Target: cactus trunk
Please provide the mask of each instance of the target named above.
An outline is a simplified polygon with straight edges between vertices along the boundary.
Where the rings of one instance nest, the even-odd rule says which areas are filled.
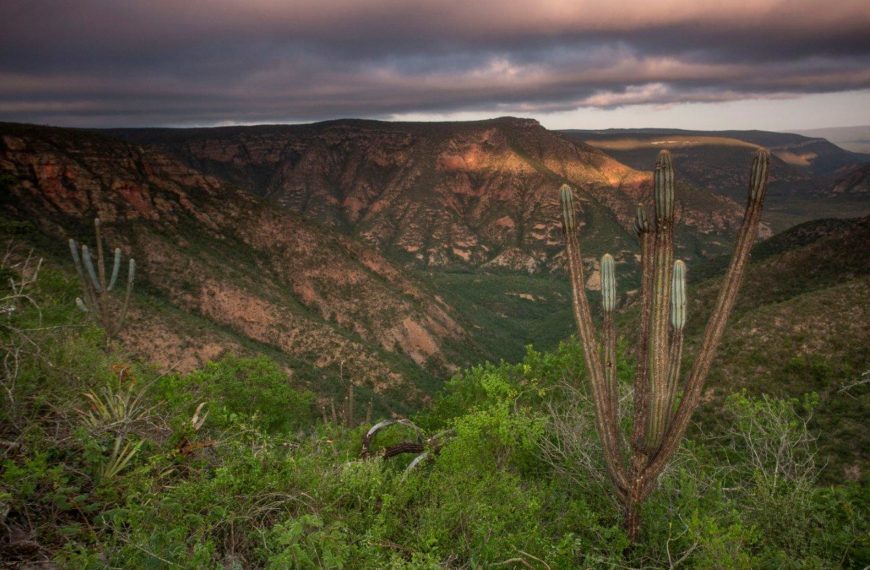
[[[653,398],[652,396],[646,442],[647,449],[651,452],[657,449],[661,441],[666,421],[666,407],[665,396],[667,389],[669,361],[668,313],[672,282],[673,248],[674,174],[669,151],[661,151],[657,162],[655,173],[655,206],[656,220],[654,250],[655,254],[655,272],[652,309],[650,343],[648,353]]]
[[[585,360],[591,379],[592,393],[596,411],[596,427],[601,438],[605,461],[609,475],[619,492],[626,490],[626,479],[622,467],[622,460],[618,445],[617,421],[612,412],[606,384],[605,376],[594,333],[589,305],[585,292],[585,282],[576,223],[573,200],[573,190],[564,184],[560,189],[561,197],[563,230],[568,244],[567,253],[572,293],[572,306],[580,340],[583,347]]]

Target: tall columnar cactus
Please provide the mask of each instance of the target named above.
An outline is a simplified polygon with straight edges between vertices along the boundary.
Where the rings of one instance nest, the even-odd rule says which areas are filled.
[[[638,364],[634,382],[633,428],[625,450],[621,444],[615,365],[615,340],[613,313],[616,302],[616,283],[613,257],[606,253],[601,260],[603,339],[601,348],[597,343],[586,293],[572,189],[566,185],[561,186],[562,221],[573,297],[572,308],[584,353],[596,414],[596,427],[600,437],[608,473],[624,509],[626,529],[632,542],[637,539],[640,527],[639,508],[654,488],[658,478],[678,447],[700,398],[701,391],[733,305],[758,228],[768,178],[769,152],[760,148],[753,161],[746,208],[729,267],[694,363],[685,380],[681,382],[683,331],[687,316],[685,274],[685,263],[674,260],[674,172],[670,154],[663,150],[657,160],[654,178],[655,225],[651,224],[644,206],[639,204],[635,224],[641,248],[641,287],[637,353]]]
[[[135,260],[131,258],[128,263],[128,270],[126,288],[123,299],[119,304],[110,294],[116,285],[121,265],[121,249],[115,248],[111,274],[107,282],[100,221],[97,217],[94,221],[96,244],[96,267],[91,251],[87,245],[80,245],[73,239],[69,239],[69,247],[84,296],[76,298],[76,304],[84,312],[90,315],[105,332],[107,344],[117,335],[124,325],[135,278]]]

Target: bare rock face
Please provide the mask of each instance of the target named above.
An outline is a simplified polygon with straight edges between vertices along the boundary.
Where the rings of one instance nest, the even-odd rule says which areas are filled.
[[[649,198],[651,174],[628,167],[596,149],[543,128],[535,120],[508,118],[464,123],[389,123],[345,120],[311,125],[179,130],[128,130],[114,134],[159,148],[194,168],[268,198],[292,212],[356,236],[398,261],[429,268],[488,268],[533,273],[549,270],[561,248],[557,187],[568,182],[581,193],[582,220],[598,235],[616,240],[621,247],[631,241],[631,229],[637,201]],[[695,233],[730,234],[739,222],[742,209],[732,200],[696,190],[683,201],[681,223]]]
[[[204,174],[163,153],[91,132],[0,124],[0,174],[14,180],[1,205],[8,215],[32,221],[40,231],[62,242],[73,236],[90,243],[93,217],[102,219],[107,240],[138,260],[140,280],[177,307],[239,337],[272,347],[323,369],[342,365],[346,374],[378,391],[408,383],[403,368],[418,366],[439,375],[454,368],[458,358],[447,345],[461,344],[467,335],[448,307],[378,252],[343,235],[309,223],[211,175]],[[177,339],[182,333],[154,322],[139,309],[133,313],[156,336],[130,333],[123,338],[144,352]],[[189,365],[238,346],[222,335],[213,335],[171,356]],[[424,397],[418,386],[407,385],[409,398]]]

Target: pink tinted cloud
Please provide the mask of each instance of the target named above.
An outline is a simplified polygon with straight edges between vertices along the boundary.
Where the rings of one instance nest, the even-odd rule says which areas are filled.
[[[788,96],[870,88],[870,12],[865,3],[849,0],[725,0],[713,3],[684,0],[541,1],[449,0],[420,2],[404,0],[238,1],[220,0],[150,1],[81,0],[77,2],[32,1],[0,6],[0,119],[79,124],[174,124],[180,122],[306,120],[342,116],[383,116],[407,112],[491,109],[529,113],[571,109]]]

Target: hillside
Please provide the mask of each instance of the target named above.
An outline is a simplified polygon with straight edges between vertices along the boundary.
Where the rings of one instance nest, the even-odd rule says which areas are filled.
[[[156,357],[160,364],[192,367],[227,350],[276,350],[302,378],[318,378],[320,370],[333,391],[340,373],[362,378],[372,390],[393,390],[407,379],[432,388],[458,365],[483,359],[519,359],[528,343],[547,350],[573,332],[567,283],[560,271],[562,248],[554,189],[565,179],[580,188],[583,241],[591,290],[597,289],[596,259],[608,250],[619,259],[623,292],[636,288],[636,242],[629,229],[633,202],[649,191],[649,174],[627,167],[598,150],[543,129],[535,121],[507,118],[469,123],[393,123],[344,121],[292,126],[91,131],[3,125],[2,172],[15,177],[18,188],[4,200],[4,210],[14,218],[34,220],[60,260],[66,255],[59,237],[69,234],[88,238],[87,222],[98,213],[109,225],[110,240],[140,258],[148,288],[129,342],[136,347],[158,342],[167,352]],[[736,200],[694,188],[694,173],[704,170],[696,160],[722,160],[725,155],[704,143],[677,159],[682,224],[677,231],[678,256],[690,261],[692,279],[715,276],[741,211]],[[734,151],[733,178],[744,177],[751,143],[725,137],[735,133],[712,133]],[[788,285],[792,294],[807,292],[805,266],[777,267],[778,283]],[[842,194],[863,199],[859,166],[848,171]],[[753,132],[751,140],[783,147],[798,136]],[[758,245],[756,263],[764,252],[787,238],[778,237]],[[813,193],[817,211],[832,198]],[[645,142],[639,154],[657,152]],[[768,299],[755,288],[755,300]]]
[[[814,433],[804,429],[805,408],[800,403],[774,398],[731,397],[722,411],[724,430],[692,432],[644,505],[641,538],[631,545],[622,524],[623,514],[608,480],[598,445],[590,396],[582,387],[569,385],[582,367],[582,348],[570,341],[551,353],[530,351],[521,363],[476,365],[457,374],[425,410],[398,424],[379,422],[370,438],[370,426],[337,421],[317,412],[312,394],[289,385],[281,368],[268,358],[222,358],[187,374],[162,374],[122,353],[108,352],[70,300],[76,284],[48,267],[34,277],[31,266],[5,258],[3,271],[11,279],[28,278],[25,300],[8,288],[0,337],[13,370],[4,368],[0,419],[0,568],[358,568],[362,569],[523,568],[672,568],[721,568],[724,563],[741,568],[864,568],[869,561],[867,485],[840,476],[828,484],[817,484],[824,458],[814,455]],[[620,380],[627,385],[632,369],[619,369]]]
[[[507,117],[484,121],[456,123],[389,123],[373,121],[344,120],[313,124],[199,129],[142,129],[105,131],[113,136],[160,149],[193,168],[246,189],[300,215],[362,239],[394,259],[421,268],[443,270],[486,269],[533,273],[548,272],[560,266],[561,241],[559,236],[557,188],[564,181],[580,189],[587,243],[627,254],[634,244],[630,231],[637,200],[648,192],[654,159],[641,166],[628,167],[598,150],[545,129],[533,120]],[[688,187],[684,189],[681,225],[687,256],[718,253],[740,219],[739,205],[730,199]]]
[[[815,129],[799,130],[794,132],[802,135],[815,138],[824,138],[845,149],[855,152],[870,154],[870,125],[862,126],[825,128]]]
[[[614,129],[602,131],[562,131],[570,138],[599,148],[623,163],[636,168],[651,162],[662,147],[671,150],[679,174],[690,184],[739,201],[745,191],[748,173],[745,166],[755,148],[762,146],[769,148],[774,156],[771,167],[771,180],[764,216],[775,231],[782,231],[796,224],[822,217],[849,217],[870,213],[870,194],[853,190],[845,191],[842,182],[867,163],[870,157],[845,150],[821,138],[811,138],[795,134],[758,131],[691,131],[672,129]]]
[[[759,243],[688,438],[645,506],[643,540],[630,550],[602,461],[579,346],[567,338],[573,331],[567,280],[559,271],[560,235],[515,247],[528,260],[541,247],[538,266],[446,263],[367,240],[362,219],[383,220],[368,210],[352,225],[345,209],[326,194],[312,196],[309,210],[281,206],[282,194],[258,193],[228,175],[203,172],[163,145],[130,143],[102,132],[0,124],[0,233],[14,233],[21,245],[3,260],[9,282],[2,334],[7,357],[0,414],[0,565],[54,563],[61,567],[397,567],[545,566],[670,567],[676,555],[690,566],[713,568],[737,556],[744,567],[863,567],[867,563],[868,384],[870,323],[870,217],[808,222]],[[93,216],[103,219],[110,243],[137,257],[140,273],[132,321],[123,339],[127,350],[105,351],[99,333],[73,305],[76,289],[64,241],[69,234],[89,242]],[[620,213],[632,192],[603,184],[581,187],[589,290],[598,289],[595,256],[620,247],[621,331],[628,340],[634,333],[635,246]],[[687,357],[691,355],[719,286],[731,217],[725,217],[719,244],[697,224],[679,227],[680,256],[692,255]],[[702,205],[733,203],[682,183],[685,221],[701,220]],[[27,279],[26,247],[47,258],[46,266],[21,299],[13,279]],[[394,416],[412,416],[414,424],[396,425],[373,441],[373,454],[360,443],[371,423]],[[327,415],[350,379],[356,387],[357,414]],[[427,194],[422,186],[403,189],[394,200],[435,204],[448,193]],[[634,365],[628,357],[616,367],[620,383],[627,389]],[[510,179],[557,182],[550,169]],[[518,356],[526,343],[555,350]],[[505,206],[491,196],[494,187],[479,195],[480,202]],[[366,400],[375,402],[369,420],[360,424]],[[425,451],[417,456],[387,454],[396,449]],[[427,255],[454,243],[434,240]],[[498,356],[517,363],[481,363]],[[501,176],[499,165],[488,167],[487,176]]]
[[[166,368],[181,363],[189,368],[240,345],[256,352],[272,350],[283,354],[286,367],[318,390],[333,391],[349,378],[369,392],[403,406],[426,397],[442,378],[473,353],[467,345],[467,332],[457,323],[453,311],[424,286],[377,253],[355,241],[308,222],[230,184],[187,167],[165,154],[92,132],[6,124],[0,125],[0,172],[5,184],[1,209],[9,219],[30,221],[38,233],[32,239],[41,252],[69,268],[66,239],[69,235],[92,243],[91,220],[98,215],[104,223],[107,241],[137,259],[140,276],[134,318],[126,338],[134,350]],[[155,314],[168,313],[170,318],[154,318]]]
[[[756,247],[730,323],[708,380],[709,397],[715,402],[740,389],[779,396],[801,397],[809,391],[821,395],[814,426],[821,435],[822,454],[829,463],[829,479],[865,476],[870,468],[869,443],[864,426],[864,417],[870,401],[870,389],[860,381],[870,368],[870,315],[867,300],[870,294],[870,217],[845,220],[819,220],[799,225],[760,244]],[[697,341],[718,290],[718,277],[704,279],[692,286],[687,338]]]
[[[535,120],[506,117],[487,121],[442,123],[391,123],[374,121],[342,120],[305,125],[277,125],[197,129],[131,129],[101,131],[172,156],[189,167],[246,190],[305,218],[364,242],[410,270],[456,310],[460,324],[471,333],[475,350],[492,358],[520,359],[527,344],[550,349],[572,332],[570,305],[562,269],[562,243],[556,189],[565,181],[579,189],[581,228],[591,287],[597,287],[597,259],[606,251],[613,253],[635,281],[637,251],[632,227],[636,201],[649,199],[653,158],[635,170],[596,149],[543,128]],[[692,186],[680,175],[678,253],[685,259],[702,259],[726,252],[742,212],[739,201]],[[741,167],[748,172],[749,159]]]

